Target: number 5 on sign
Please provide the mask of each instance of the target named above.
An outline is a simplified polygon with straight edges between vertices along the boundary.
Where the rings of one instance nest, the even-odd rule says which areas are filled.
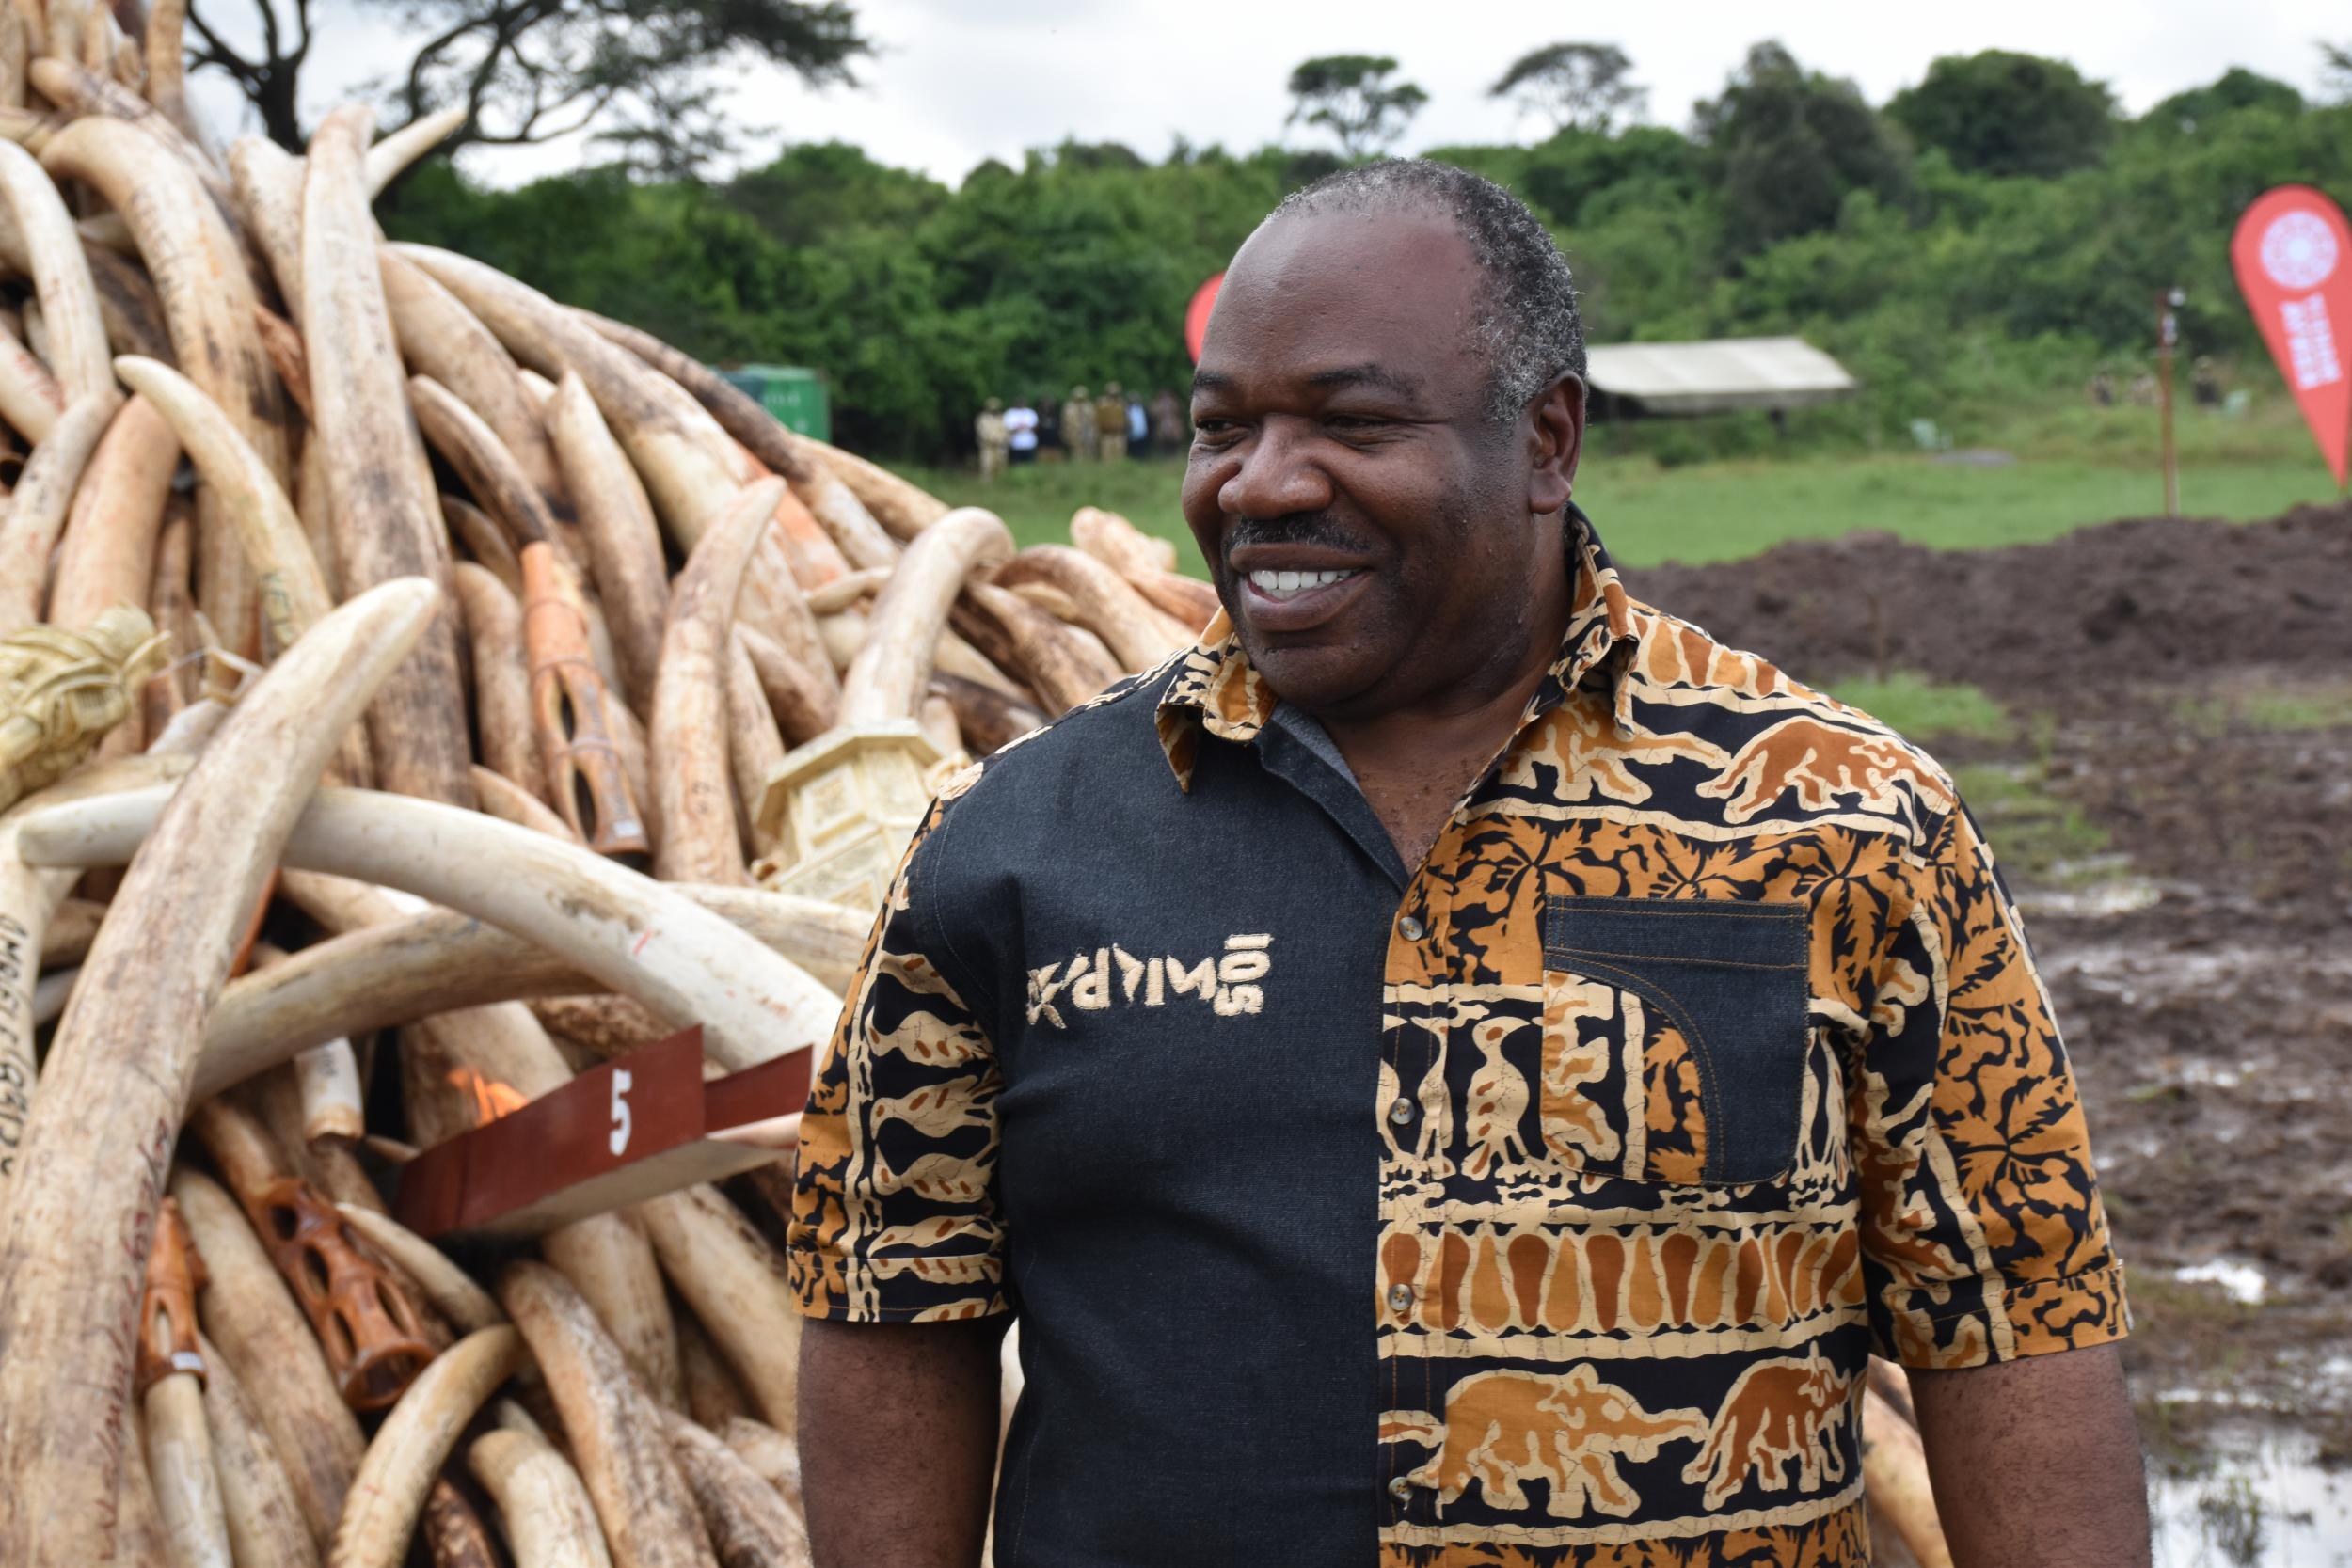
[[[612,1125],[608,1140],[609,1150],[616,1159],[625,1153],[629,1142],[632,1125],[631,1111],[626,1097],[634,1085],[630,1070],[615,1069],[612,1077],[611,1097]]]

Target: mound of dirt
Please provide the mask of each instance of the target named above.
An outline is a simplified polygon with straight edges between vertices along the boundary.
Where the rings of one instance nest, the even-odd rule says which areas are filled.
[[[2044,544],[1946,553],[1879,532],[1785,545],[1747,561],[1695,566],[1670,564],[1625,572],[1633,594],[1813,683],[1903,669],[2014,695],[2163,683],[2228,667],[2352,669],[2352,504],[2301,507],[2269,522],[2240,525],[2207,519],[2136,518],[2090,528]]]

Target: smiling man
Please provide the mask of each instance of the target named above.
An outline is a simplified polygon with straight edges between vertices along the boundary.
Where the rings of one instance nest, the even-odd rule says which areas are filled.
[[[810,1104],[791,1259],[804,1309],[802,1454],[818,1568],[967,1568],[978,1560],[995,1475],[994,1560],[1004,1568],[1132,1565],[1864,1565],[1860,1421],[1869,1354],[1906,1364],[1954,1557],[1963,1566],[2145,1562],[2140,1463],[2114,1350],[2125,1316],[2070,1072],[2010,902],[1947,776],[1885,728],[1629,596],[1571,494],[1583,428],[1582,339],[1567,265],[1542,225],[1499,187],[1446,166],[1399,161],[1346,170],[1285,200],[1234,258],[1200,360],[1184,505],[1226,606],[1195,648],[969,771],[944,793],[905,864]],[[1025,1386],[997,1467],[997,1341],[1016,1313]]]

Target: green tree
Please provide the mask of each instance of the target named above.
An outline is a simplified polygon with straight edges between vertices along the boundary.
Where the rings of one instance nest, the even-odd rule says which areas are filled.
[[[1756,44],[1719,97],[1695,105],[1694,129],[1708,148],[1724,209],[1725,242],[1734,255],[1748,254],[1780,239],[1822,230],[1834,224],[1849,193],[1860,190],[1899,204],[1908,198],[1913,182],[1909,151],[1851,82],[1807,71],[1777,41]]]
[[[2337,102],[2352,101],[2352,41],[2341,44],[2319,40],[2316,44],[2323,59],[2323,66],[2331,96]]]
[[[1330,131],[1347,159],[1364,158],[1393,143],[1426,102],[1427,94],[1414,83],[1387,81],[1399,66],[1394,57],[1354,55],[1311,58],[1294,69],[1287,88],[1295,103],[1284,123],[1301,122]]]
[[[1586,42],[1555,42],[1521,55],[1489,89],[1490,98],[1515,98],[1523,109],[1549,117],[1556,129],[1606,133],[1620,116],[1637,116],[1646,103],[1647,90],[1629,81],[1631,60],[1615,45]]]
[[[1923,82],[1898,92],[1887,105],[1886,116],[1904,128],[1921,148],[1941,148],[1959,169],[2005,176],[2048,177],[2096,162],[2116,126],[2114,95],[2104,84],[2088,81],[2068,62],[2008,51],[1987,50],[1972,55],[1947,55],[1932,61]]]
[[[813,84],[850,83],[852,62],[871,50],[847,0],[362,0],[418,38],[408,62],[374,84],[405,120],[457,103],[469,113],[446,145],[536,143],[586,129],[604,129],[635,166],[664,175],[692,169],[733,144],[707,81],[721,68],[761,62],[785,66]],[[298,152],[306,143],[301,76],[313,42],[313,0],[203,0],[189,10],[190,68],[226,76],[250,103],[271,140]],[[244,5],[258,14],[259,48],[239,48],[214,23]]]
[[[2156,103],[2140,119],[2141,125],[2187,135],[2234,111],[2258,107],[2291,116],[2301,112],[2305,106],[2303,95],[2289,84],[2234,66],[2212,83],[2173,95]]]

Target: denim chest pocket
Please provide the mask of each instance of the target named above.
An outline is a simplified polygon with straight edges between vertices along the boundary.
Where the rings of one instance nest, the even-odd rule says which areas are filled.
[[[1808,923],[1804,905],[1787,903],[1549,896],[1544,909],[1544,998],[1540,1103],[1542,1135],[1550,1155],[1578,1169],[1661,1182],[1729,1186],[1778,1180],[1795,1165],[1807,1038]]]

